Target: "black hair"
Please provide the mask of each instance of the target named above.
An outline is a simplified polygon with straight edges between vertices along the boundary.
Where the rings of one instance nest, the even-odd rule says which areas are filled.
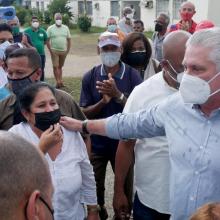
[[[134,22],[132,23],[137,24],[141,24],[142,27],[144,27],[144,24],[142,20],[134,20]]]
[[[12,30],[10,26],[8,25],[9,24],[4,23],[0,24],[0,32],[7,31],[11,33],[12,35]]]
[[[38,17],[36,16],[32,16],[31,20],[36,19],[38,20]]]
[[[139,33],[135,32],[134,33],[130,33],[124,40],[122,44],[122,46],[123,52],[121,56],[121,60],[125,63],[129,65],[127,58],[129,53],[132,52],[132,47],[135,41],[139,40],[143,41],[145,47],[146,53],[146,66],[148,65],[150,57],[151,57],[152,51],[151,46],[149,41],[145,36],[143,33]]]
[[[28,63],[29,67],[33,69],[33,70],[39,68],[41,68],[41,60],[40,56],[36,50],[35,49],[27,48],[19,48],[21,49],[16,49],[8,55],[7,59],[14,58],[27,57],[28,61]]]
[[[20,94],[18,95],[18,99],[20,110],[25,110],[29,112],[30,111],[30,107],[34,100],[37,94],[42,88],[46,88],[50,90],[54,96],[55,94],[55,89],[51,86],[48,84],[44,82],[35,82],[37,83],[33,83],[22,90]]]

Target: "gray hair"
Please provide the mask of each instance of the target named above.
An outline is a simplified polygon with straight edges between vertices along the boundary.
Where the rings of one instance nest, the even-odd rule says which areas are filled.
[[[19,20],[17,16],[14,16],[14,18],[10,20],[9,19],[7,23],[9,24],[11,20],[12,21],[16,21],[18,26],[19,24],[20,26],[20,24]]]
[[[162,11],[159,15],[159,16],[163,16],[165,20],[165,23],[168,25],[170,23],[170,19],[169,15],[163,12]]]
[[[211,49],[210,56],[209,56],[211,61],[216,64],[216,67],[217,71],[220,71],[220,28],[216,27],[213,28],[200,30],[200,31],[194,33],[187,42],[186,47],[191,46],[199,46]]]
[[[57,16],[61,17],[62,19],[62,17],[61,13],[58,12],[54,14],[54,18],[55,20]]]
[[[12,218],[16,213],[16,212],[22,203],[26,203],[29,197],[35,190],[39,190],[42,194],[47,195],[47,191],[51,185],[51,180],[49,170],[46,162],[43,156],[36,147],[24,139],[10,132],[0,131],[0,172],[1,176],[0,181],[0,207],[1,219],[14,219]]]

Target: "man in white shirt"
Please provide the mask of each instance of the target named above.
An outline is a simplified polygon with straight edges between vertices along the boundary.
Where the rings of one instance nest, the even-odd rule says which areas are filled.
[[[169,211],[169,174],[170,168],[168,146],[165,135],[159,137],[124,141],[119,142],[116,158],[115,183],[115,188],[113,205],[119,219],[123,219],[123,216],[129,216],[131,209],[128,205],[128,199],[124,192],[124,187],[129,169],[134,162],[133,150],[135,153],[135,172],[134,183],[136,192],[133,206],[134,218],[136,220],[165,220],[170,218]],[[190,35],[189,33],[182,31],[179,31],[169,34],[164,40],[163,48],[164,52],[164,60],[162,63],[163,71],[151,77],[135,88],[128,99],[123,112],[128,113],[135,112],[141,109],[148,108],[158,103],[168,96],[178,91],[179,83],[179,77],[183,71],[182,61],[185,53],[185,44]]]
[[[123,17],[120,21],[119,19],[118,25],[121,31],[123,31],[126,35],[132,32],[133,32],[133,12],[131,8],[129,7],[125,7],[123,10]]]

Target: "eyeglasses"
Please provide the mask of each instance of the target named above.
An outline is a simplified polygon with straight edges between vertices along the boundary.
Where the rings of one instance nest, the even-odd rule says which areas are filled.
[[[44,200],[42,196],[39,196],[39,200],[45,205],[51,214],[52,218],[53,220],[54,218],[54,209],[50,207],[48,203]]]

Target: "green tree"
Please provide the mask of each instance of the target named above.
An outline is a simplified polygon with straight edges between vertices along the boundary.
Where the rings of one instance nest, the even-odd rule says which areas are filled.
[[[68,15],[70,19],[73,17],[73,13],[71,12],[71,8],[68,4],[71,2],[68,0],[53,0],[48,6],[48,10],[53,18],[54,14],[58,12],[62,14],[63,15]]]

